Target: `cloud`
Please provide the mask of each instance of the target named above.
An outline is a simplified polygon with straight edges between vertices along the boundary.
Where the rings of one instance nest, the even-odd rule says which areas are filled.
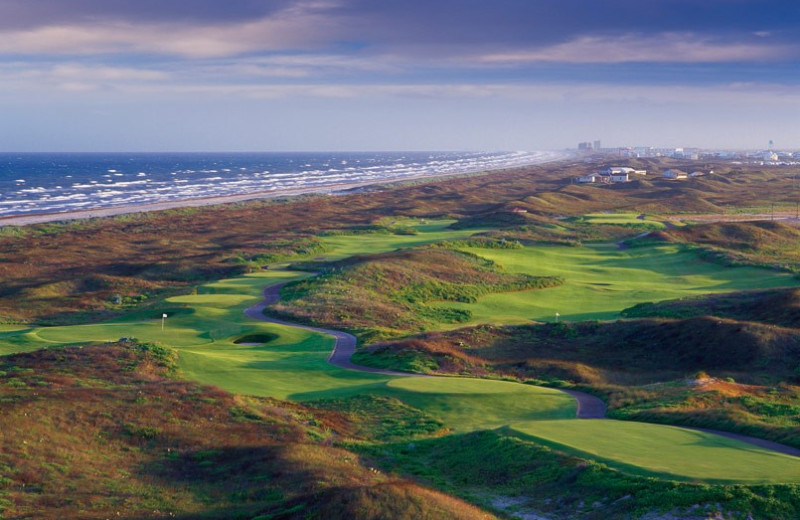
[[[0,92],[13,92],[18,95],[26,93],[36,93],[40,96],[53,94],[59,91],[76,92],[84,92],[102,89],[123,89],[134,85],[151,84],[159,84],[163,88],[171,84],[174,79],[170,73],[154,69],[97,65],[88,65],[77,63],[49,63],[36,66],[23,62],[14,62],[0,65]]]
[[[95,81],[160,81],[168,79],[170,75],[162,71],[124,67],[94,66],[89,66],[78,64],[61,64],[52,68],[50,72],[51,77],[57,79],[77,79]]]
[[[650,36],[635,34],[628,34],[616,36],[584,36],[567,42],[531,50],[515,50],[507,52],[487,54],[479,57],[477,61],[487,64],[515,64],[537,62],[553,62],[583,64],[608,63],[697,63],[750,62],[764,60],[777,60],[798,55],[800,47],[795,45],[755,43],[747,42],[718,42],[700,35],[688,33],[664,33]]]
[[[102,23],[58,24],[0,31],[0,54],[15,55],[63,55],[132,53],[162,54],[191,58],[225,57],[251,52],[312,48],[328,40],[338,33],[339,20],[328,12],[334,3],[316,1],[296,2],[266,17],[221,24],[149,23],[135,23],[128,21],[109,21]]]
[[[255,78],[323,78],[360,76],[365,73],[375,73],[382,74],[402,72],[402,67],[391,58],[379,57],[359,57],[340,54],[283,54],[243,58],[234,60],[218,60],[196,67],[194,75],[212,75],[245,80]],[[186,75],[193,75],[189,70]]]
[[[276,85],[246,84],[180,84],[130,83],[119,87],[124,93],[131,96],[142,95],[175,96],[185,99],[196,96],[200,98],[281,100],[322,99],[365,101],[374,100],[389,103],[393,100],[407,100],[478,103],[498,100],[523,106],[541,104],[570,106],[580,104],[600,106],[650,105],[655,106],[673,105],[690,106],[791,106],[800,104],[800,92],[792,86],[764,83],[735,83],[701,86],[619,85],[599,82],[583,84],[566,83],[508,84],[481,84],[464,82],[439,84],[384,84],[380,85],[348,84],[323,84],[297,83]]]
[[[299,0],[227,0],[223,2],[219,0],[146,0],[68,0],[3,0],[0,4],[0,27],[18,29],[57,25],[81,25],[87,22],[102,23],[125,21],[132,23],[162,23],[199,25],[206,24],[218,24],[263,18],[297,3]]]

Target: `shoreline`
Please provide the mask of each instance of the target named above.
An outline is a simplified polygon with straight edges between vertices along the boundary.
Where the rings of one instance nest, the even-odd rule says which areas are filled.
[[[328,185],[324,186],[252,192],[232,195],[224,195],[149,203],[91,208],[63,212],[14,215],[0,217],[0,228],[11,226],[24,226],[52,222],[61,222],[109,217],[129,214],[185,208],[194,208],[258,200],[288,198],[311,194],[340,195],[353,190],[374,186],[385,186],[413,181],[445,179],[460,176],[488,174],[567,160],[574,157],[566,152],[553,152],[553,155],[531,163],[489,170],[464,171],[450,174],[436,175],[423,174],[406,176],[401,178],[388,178],[384,180],[375,180]]]

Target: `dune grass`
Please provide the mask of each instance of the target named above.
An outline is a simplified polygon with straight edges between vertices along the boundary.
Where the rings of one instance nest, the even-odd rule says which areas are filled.
[[[510,429],[525,436],[529,436],[552,447],[605,462],[612,467],[636,474],[682,480],[722,483],[745,482],[753,484],[759,483],[800,482],[800,459],[766,450],[728,438],[683,428],[624,421],[602,420],[569,421],[533,421],[511,425]]]
[[[449,303],[442,306],[471,311],[473,317],[470,323],[523,323],[529,321],[554,321],[558,312],[562,320],[573,321],[616,319],[621,311],[637,303],[658,301],[705,294],[742,290],[797,286],[800,282],[793,275],[752,267],[726,267],[705,261],[692,249],[676,244],[659,245],[621,250],[615,244],[593,244],[580,247],[548,246],[526,247],[522,249],[484,249],[470,248],[469,251],[492,260],[505,267],[508,272],[531,274],[539,276],[558,275],[564,277],[565,283],[559,287],[506,294],[491,294],[483,297],[476,303]]]

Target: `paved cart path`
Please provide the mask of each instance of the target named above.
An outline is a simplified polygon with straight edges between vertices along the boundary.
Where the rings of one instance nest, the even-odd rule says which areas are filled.
[[[386,370],[354,364],[349,360],[355,351],[357,341],[356,337],[346,332],[299,324],[267,316],[263,313],[267,307],[279,301],[280,290],[287,283],[281,283],[265,287],[262,301],[244,311],[247,316],[255,320],[278,324],[321,333],[335,337],[334,348],[328,360],[331,364],[344,369],[395,376],[412,377],[437,377],[424,374],[418,374]],[[577,403],[576,417],[580,419],[605,419],[606,407],[604,402],[597,397],[583,392],[572,390],[561,390],[574,398]],[[728,432],[709,429],[679,426],[683,428],[705,432],[737,440],[763,448],[791,456],[800,457],[800,449],[795,448],[758,438]]]

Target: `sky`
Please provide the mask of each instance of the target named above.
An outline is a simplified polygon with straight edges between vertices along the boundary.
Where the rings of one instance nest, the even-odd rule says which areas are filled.
[[[575,148],[579,141],[601,140],[604,146],[639,146],[759,149],[774,139],[776,149],[800,149],[800,2],[793,0],[115,0],[0,0],[0,151],[303,151],[378,150],[534,150]]]

